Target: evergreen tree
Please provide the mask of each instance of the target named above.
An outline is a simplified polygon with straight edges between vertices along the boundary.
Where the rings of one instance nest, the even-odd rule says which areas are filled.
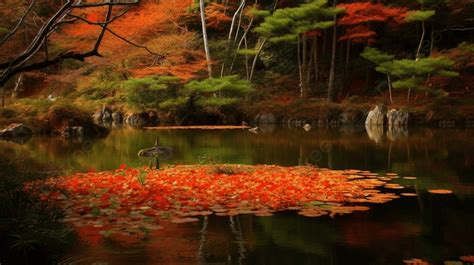
[[[255,31],[268,39],[271,43],[288,42],[297,43],[297,50],[300,85],[300,96],[303,97],[307,91],[307,84],[304,79],[305,75],[309,71],[307,62],[306,39],[306,33],[314,30],[323,29],[333,26],[335,22],[327,19],[343,12],[342,8],[326,7],[328,0],[314,0],[297,6],[299,7],[278,9],[272,15],[265,18],[264,22],[257,27]]]
[[[159,103],[175,97],[177,96],[177,91],[179,84],[179,78],[171,76],[150,76],[150,77],[130,79],[122,83],[122,86],[126,91],[128,103],[133,106],[140,109],[155,108],[159,108]]]
[[[185,85],[177,97],[164,101],[159,104],[160,108],[168,109],[184,107],[185,105],[194,107],[203,108],[214,107],[219,108],[224,106],[238,103],[242,98],[254,90],[253,89],[248,81],[240,79],[236,74],[232,76],[226,76],[219,78],[212,78],[200,81],[192,81]],[[189,109],[186,111],[193,111],[193,109]]]
[[[423,86],[427,75],[434,76],[438,76],[453,77],[458,76],[457,72],[451,70],[455,62],[445,57],[430,57],[413,60],[407,59],[396,60],[385,62],[379,65],[376,70],[380,72],[387,72],[391,75],[399,78],[400,79],[392,83],[394,88],[395,88],[408,90],[407,99],[409,102],[412,89],[423,90],[435,94],[442,94],[442,91],[432,90],[427,90],[427,88]]]
[[[391,62],[394,58],[394,56],[382,52],[375,48],[370,47],[366,47],[362,53],[361,54],[362,57],[372,62],[378,66],[388,62]],[[389,69],[384,67],[377,67],[376,70],[381,73],[386,74],[389,91],[390,102],[393,103],[392,90],[392,84],[391,75]]]

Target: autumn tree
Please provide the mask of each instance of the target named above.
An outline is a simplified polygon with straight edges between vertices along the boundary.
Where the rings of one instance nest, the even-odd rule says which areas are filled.
[[[69,59],[83,61],[89,57],[101,57],[99,50],[106,32],[113,33],[108,26],[123,15],[128,11],[127,7],[138,4],[139,0],[107,1],[97,1],[85,2],[78,0],[68,0],[63,4],[57,6],[51,14],[37,30],[32,38],[24,50],[13,54],[7,60],[0,62],[0,84],[5,92],[5,85],[9,79],[18,74],[29,71],[41,69],[57,64]],[[88,50],[77,51],[73,50],[59,51],[54,53],[48,48],[51,35],[55,33],[66,25],[70,25],[79,22],[84,22],[97,25],[101,29],[93,46]],[[17,34],[21,24],[31,16],[31,10],[33,8],[35,1],[33,0],[31,9],[27,9],[24,14],[1,42],[0,47],[2,47]],[[81,15],[84,11],[91,9],[104,9],[103,17],[100,22],[93,22]]]
[[[397,7],[387,6],[381,3],[361,2],[355,2],[353,3],[347,3],[339,4],[338,7],[345,10],[344,15],[338,20],[337,24],[346,28],[344,33],[338,38],[341,41],[345,40],[354,43],[362,43],[371,44],[376,41],[377,33],[369,27],[371,23],[376,23],[399,24],[404,22],[405,13],[409,10],[404,7]]]

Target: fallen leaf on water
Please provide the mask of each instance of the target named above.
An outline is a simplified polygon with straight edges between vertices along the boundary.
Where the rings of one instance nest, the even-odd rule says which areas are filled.
[[[404,189],[404,187],[398,184],[387,184],[383,187],[390,189]]]
[[[428,265],[431,263],[428,263],[428,262],[421,259],[415,258],[408,260],[403,260],[403,263],[411,265]]]
[[[435,194],[452,194],[453,192],[453,191],[445,189],[432,189],[427,191],[430,193]]]
[[[400,195],[408,197],[414,197],[419,196],[415,193],[401,193]]]

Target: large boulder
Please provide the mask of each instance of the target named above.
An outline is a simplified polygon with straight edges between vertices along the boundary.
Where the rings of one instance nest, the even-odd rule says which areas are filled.
[[[408,124],[409,117],[409,113],[403,110],[397,110],[393,109],[389,111],[388,111],[386,115],[387,115],[387,119],[389,127],[400,127],[407,126]]]
[[[32,135],[33,134],[33,130],[29,127],[23,124],[19,123],[17,124],[12,124],[10,125],[6,128],[0,131],[0,138],[8,138],[23,137],[27,137]]]
[[[82,137],[102,137],[108,134],[108,129],[95,123],[94,122],[89,113],[86,112],[73,106],[60,105],[52,107],[46,115],[42,117],[42,121],[43,133],[55,135],[60,135],[67,138]]]
[[[368,126],[382,126],[385,124],[386,120],[387,109],[385,105],[381,104],[382,105],[377,105],[374,109],[369,112],[365,121],[365,125]]]

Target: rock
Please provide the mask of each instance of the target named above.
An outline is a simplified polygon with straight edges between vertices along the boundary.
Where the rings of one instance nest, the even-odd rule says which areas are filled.
[[[306,123],[303,127],[303,129],[307,132],[311,130],[312,128],[312,126],[310,124]]]
[[[272,124],[276,123],[276,118],[274,114],[272,113],[260,113],[262,114],[258,114],[255,118],[255,123],[258,124]]]
[[[108,107],[103,107],[102,110],[102,122],[105,123],[111,123],[113,119],[112,117],[112,113],[113,113],[111,109]]]
[[[103,108],[94,113],[92,116],[93,119],[96,124],[107,124],[112,123],[113,119],[113,115],[112,117],[113,112],[111,108],[109,107],[103,107]]]
[[[386,115],[387,116],[387,120],[389,127],[401,127],[406,126],[408,125],[409,113],[405,111],[392,109],[393,110],[388,111]]]
[[[121,112],[117,111],[116,111],[112,113],[112,119],[114,124],[121,124],[123,121],[123,116]]]
[[[21,124],[12,124],[10,125],[6,128],[0,131],[0,138],[8,138],[23,137],[27,137],[32,135],[33,134],[33,130],[29,127],[25,125],[20,123]]]
[[[93,120],[96,124],[100,124],[102,121],[102,111],[99,111],[95,112],[92,116]]]
[[[84,127],[80,126],[70,126],[72,127],[67,127],[62,130],[61,132],[61,136],[65,138],[82,138],[85,136],[85,132]]]
[[[372,110],[368,113],[365,123],[366,126],[378,126],[382,125],[383,126],[385,124],[386,120],[387,109],[385,105],[381,104],[382,105],[378,105]]]
[[[140,128],[144,126],[148,123],[148,114],[145,112],[141,112],[143,113],[133,113],[129,115],[125,118],[125,122],[128,126],[138,128]]]

